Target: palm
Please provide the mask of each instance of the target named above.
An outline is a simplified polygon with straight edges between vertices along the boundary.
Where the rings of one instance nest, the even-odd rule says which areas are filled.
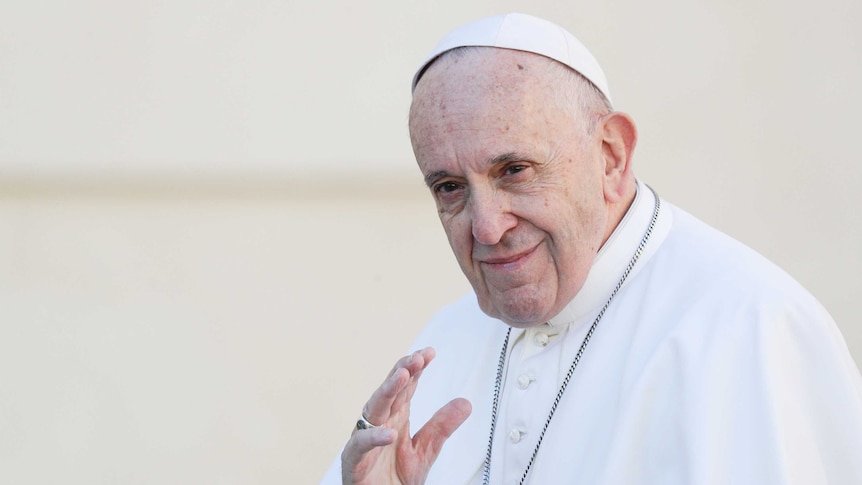
[[[366,407],[369,421],[385,423],[378,428],[354,432],[342,455],[342,471],[344,484],[365,485],[398,484],[407,485],[422,484],[445,441],[470,414],[470,403],[463,399],[455,399],[441,408],[415,435],[411,437],[409,423],[410,403],[421,373],[434,356],[433,349],[424,349],[398,361],[389,376],[373,395]]]

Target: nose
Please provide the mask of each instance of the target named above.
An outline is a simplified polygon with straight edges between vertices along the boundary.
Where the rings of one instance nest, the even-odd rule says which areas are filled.
[[[470,205],[472,221],[472,234],[476,242],[485,245],[494,245],[500,242],[506,232],[517,225],[517,218],[511,211],[511,205],[506,195],[502,193],[489,191],[488,193],[478,194],[474,192],[471,196]]]

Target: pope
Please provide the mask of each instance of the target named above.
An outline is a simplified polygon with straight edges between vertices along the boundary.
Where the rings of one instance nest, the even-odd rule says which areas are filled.
[[[414,76],[409,128],[415,156],[452,249],[474,292],[440,311],[417,338],[413,352],[400,360],[368,400],[348,442],[324,478],[323,484],[510,484],[862,484],[862,379],[831,316],[804,288],[762,256],[664,200],[633,173],[637,129],[631,117],[613,108],[606,79],[597,61],[572,34],[547,21],[520,13],[473,21],[445,36]]]

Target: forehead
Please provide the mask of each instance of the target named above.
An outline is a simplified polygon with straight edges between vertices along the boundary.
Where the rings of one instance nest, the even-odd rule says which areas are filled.
[[[520,97],[529,92],[540,93],[547,92],[549,72],[549,66],[556,62],[539,55],[515,50],[484,47],[467,47],[445,53],[428,67],[414,91],[413,108],[428,109],[426,102],[431,101],[437,102],[455,98],[463,102],[468,100],[478,104],[484,100]]]
[[[486,141],[492,144],[507,140],[515,142],[519,139],[552,136],[566,121],[553,94],[554,85],[550,67],[554,61],[535,54],[504,49],[488,48],[473,48],[444,56],[429,67],[417,85],[410,113],[410,133],[418,161],[422,163],[429,150],[438,151],[454,140],[477,149]]]

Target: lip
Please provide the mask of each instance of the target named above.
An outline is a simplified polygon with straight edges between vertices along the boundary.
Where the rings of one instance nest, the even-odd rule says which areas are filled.
[[[529,258],[534,253],[538,246],[537,245],[527,250],[508,256],[495,257],[491,258],[486,258],[479,261],[484,265],[488,265],[496,268],[507,269],[511,266],[515,266]]]

